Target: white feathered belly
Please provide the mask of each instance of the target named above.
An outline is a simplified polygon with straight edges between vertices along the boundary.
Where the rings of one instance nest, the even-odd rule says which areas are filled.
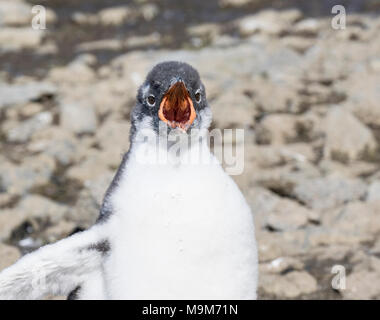
[[[253,222],[253,218],[244,198],[231,178],[226,175],[219,165],[183,165],[179,167],[139,165],[132,159],[112,199],[115,212],[108,223],[110,238],[111,252],[104,265],[104,270],[109,298],[114,299],[255,299],[257,280],[257,256]]]

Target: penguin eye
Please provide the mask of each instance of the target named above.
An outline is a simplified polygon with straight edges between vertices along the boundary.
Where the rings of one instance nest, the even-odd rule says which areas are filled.
[[[197,103],[199,103],[201,100],[201,94],[199,90],[195,93],[195,98]]]
[[[149,95],[147,99],[147,101],[148,105],[153,106],[155,105],[155,97],[153,95]]]

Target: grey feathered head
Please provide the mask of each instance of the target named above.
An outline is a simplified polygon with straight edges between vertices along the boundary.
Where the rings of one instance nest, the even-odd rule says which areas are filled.
[[[132,114],[132,127],[134,131],[142,123],[147,126],[158,132],[160,124],[165,123],[169,131],[177,128],[187,132],[194,128],[199,129],[205,129],[209,127],[211,120],[211,111],[207,102],[205,88],[200,79],[198,72],[193,67],[186,63],[174,61],[158,63],[148,74],[144,82],[138,91],[137,98],[137,103]]]

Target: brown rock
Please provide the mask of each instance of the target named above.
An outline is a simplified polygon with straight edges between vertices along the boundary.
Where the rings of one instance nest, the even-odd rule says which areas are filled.
[[[13,231],[23,223],[27,221],[33,224],[37,227],[41,225],[43,228],[46,224],[50,223],[54,224],[61,220],[66,213],[68,209],[66,206],[58,204],[40,195],[28,195],[20,201],[18,205],[11,209],[5,209],[0,212],[0,240],[7,240]]]
[[[255,33],[260,32],[275,36],[279,36],[289,30],[291,24],[300,19],[302,15],[300,11],[296,9],[285,10],[280,12],[275,10],[267,9],[260,12],[256,14],[247,16],[239,20],[237,25],[241,35],[243,36],[247,36]]]
[[[236,90],[227,90],[226,92],[217,97],[213,103],[214,106],[218,109],[213,116],[213,120],[216,127],[221,129],[230,128],[246,128],[253,125],[255,121],[254,119],[256,114],[257,113],[251,100],[241,92],[236,92]]]
[[[295,139],[297,135],[296,126],[295,128],[296,119],[294,116],[287,114],[274,114],[266,117],[255,127],[256,131],[256,141],[261,144],[272,144],[277,145],[284,144],[291,141]]]
[[[108,25],[119,25],[126,21],[127,19],[133,15],[133,12],[129,7],[125,6],[119,6],[115,7],[112,7],[103,9],[98,13],[99,21],[101,24]]]
[[[366,186],[360,179],[350,179],[334,176],[330,176],[326,177],[320,177],[308,179],[304,179],[298,182],[296,186],[292,190],[292,194],[300,201],[305,204],[310,208],[317,210],[324,210],[336,207],[350,201],[358,200],[364,197],[366,193]]]
[[[46,184],[49,183],[51,177],[56,167],[54,160],[49,156],[45,154],[42,154],[37,156],[25,158],[23,162],[18,165],[8,162],[4,162],[0,164],[0,185],[7,193],[15,195],[22,195],[33,188],[37,188]]]
[[[16,247],[11,246],[0,243],[0,271],[7,267],[8,267],[18,260],[21,256],[20,252],[19,251]]]
[[[309,212],[310,210],[304,207],[293,201],[286,199],[280,199],[276,204],[272,210],[268,214],[266,220],[266,226],[276,231],[293,230],[304,227],[308,221],[308,217],[312,215]]]
[[[258,244],[259,260],[261,262],[266,262],[271,261],[277,258],[287,256],[294,255],[303,254],[307,248],[305,247],[306,233],[304,230],[300,230],[280,232],[269,232],[264,230],[256,229],[256,236]]]
[[[325,122],[326,140],[324,148],[324,156],[336,160],[347,162],[355,159],[359,159],[369,155],[373,154],[378,145],[371,131],[355,117],[349,112],[339,107],[335,107],[330,109],[326,117]]]
[[[303,270],[304,266],[303,262],[293,257],[280,257],[275,259],[268,263],[263,263],[259,265],[259,274],[266,273],[270,273],[279,274],[289,270]]]
[[[317,283],[315,279],[308,273],[303,271],[293,271],[284,275],[265,274],[260,277],[259,288],[263,290],[266,294],[280,298],[295,298],[303,294],[308,294],[312,293],[317,290]]]

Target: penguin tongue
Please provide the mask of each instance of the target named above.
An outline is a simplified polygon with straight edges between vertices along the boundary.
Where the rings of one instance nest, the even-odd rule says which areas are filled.
[[[184,130],[187,130],[193,122],[196,116],[192,101],[188,92],[183,82],[179,81],[172,85],[163,97],[158,114],[160,119],[165,122],[170,126],[174,128],[178,127]]]

